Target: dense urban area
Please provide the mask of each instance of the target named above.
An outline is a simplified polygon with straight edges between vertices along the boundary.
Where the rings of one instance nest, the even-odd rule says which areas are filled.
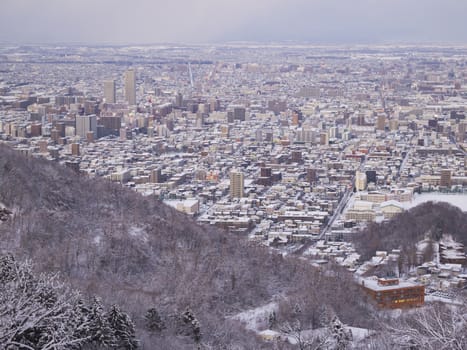
[[[429,200],[445,200],[467,211],[467,47],[427,46],[315,46],[296,44],[276,44],[264,45],[240,42],[220,45],[75,46],[0,46],[0,140],[26,157],[49,160],[86,179],[102,178],[164,203],[205,227],[214,226],[239,239],[248,238],[248,246],[265,247],[283,258],[294,257],[319,269],[332,265],[351,273],[354,284],[364,290],[371,302],[381,309],[413,308],[436,301],[461,306],[467,283],[465,232],[451,232],[441,225],[427,228],[408,250],[404,242],[409,233],[388,244],[392,224],[397,221],[409,223],[408,213],[417,211],[416,205]],[[265,341],[272,341],[286,334],[291,343],[303,348],[297,327],[274,327],[277,302],[234,315]],[[372,335],[368,325],[353,328],[355,343]],[[14,209],[0,202],[0,223],[13,215]],[[144,236],[141,228],[133,227],[129,231],[132,236]],[[261,317],[268,319],[269,327],[258,324]],[[92,244],[99,246],[101,237],[96,234]],[[334,319],[333,327],[341,327],[339,319]],[[422,230],[421,226],[404,228]]]

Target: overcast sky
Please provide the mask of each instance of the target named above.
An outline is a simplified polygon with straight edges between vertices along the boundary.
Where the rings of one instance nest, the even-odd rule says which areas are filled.
[[[467,0],[234,0],[230,1],[224,0],[0,0],[0,41],[14,43],[44,43],[67,42],[102,43],[158,43],[162,42],[207,43],[230,41],[305,41],[319,44],[332,43],[345,44],[368,43],[467,43]]]

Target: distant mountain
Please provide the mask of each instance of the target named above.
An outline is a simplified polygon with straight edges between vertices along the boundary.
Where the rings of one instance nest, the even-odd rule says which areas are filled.
[[[31,259],[37,272],[59,272],[62,279],[81,292],[90,300],[98,295],[106,305],[116,304],[133,319],[141,349],[191,349],[198,345],[202,348],[221,349],[267,349],[271,346],[261,341],[231,316],[243,311],[268,303],[275,297],[281,298],[274,320],[275,325],[298,317],[307,328],[317,327],[324,307],[333,309],[343,322],[364,326],[371,321],[360,291],[347,272],[335,266],[330,270],[313,268],[305,261],[293,258],[285,258],[263,247],[253,246],[244,239],[212,227],[199,225],[192,219],[165,205],[153,196],[144,197],[109,181],[81,176],[58,164],[41,159],[26,157],[4,145],[0,145],[0,202],[9,210],[5,221],[0,221],[0,254],[12,253],[18,260]]]

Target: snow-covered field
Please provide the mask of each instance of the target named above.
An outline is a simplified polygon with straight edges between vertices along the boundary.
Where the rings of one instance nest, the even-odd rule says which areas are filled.
[[[415,194],[412,202],[405,204],[405,209],[409,209],[418,205],[429,201],[438,202],[446,202],[461,209],[463,211],[467,211],[467,194],[453,194],[431,193],[425,193],[421,194]]]

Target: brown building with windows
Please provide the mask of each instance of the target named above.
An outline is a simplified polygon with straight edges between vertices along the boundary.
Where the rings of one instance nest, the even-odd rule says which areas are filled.
[[[384,278],[368,278],[360,280],[360,283],[363,288],[377,304],[380,308],[405,308],[421,306],[424,304],[425,287],[411,282],[401,281],[397,278],[386,279]]]
[[[451,170],[449,169],[445,169],[441,170],[440,182],[440,186],[446,187],[450,187],[452,183],[451,182]]]

